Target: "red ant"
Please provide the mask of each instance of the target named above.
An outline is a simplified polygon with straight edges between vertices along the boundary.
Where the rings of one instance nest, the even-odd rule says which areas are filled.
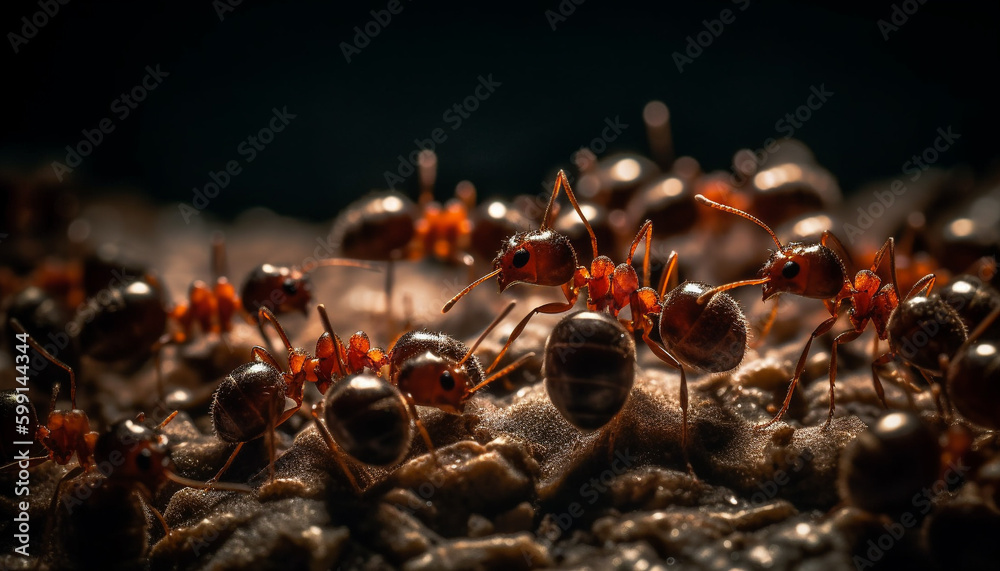
[[[596,237],[578,204],[564,172],[559,171],[540,229],[515,234],[504,242],[494,262],[494,270],[472,283],[446,303],[441,312],[446,312],[475,287],[496,275],[500,292],[511,285],[521,282],[545,286],[560,286],[566,298],[566,303],[555,302],[542,305],[529,312],[515,328],[492,364],[490,370],[498,364],[506,351],[536,313],[556,314],[572,310],[583,287],[588,289],[587,307],[591,311],[605,311],[615,316],[628,305],[632,313],[632,331],[642,331],[643,342],[663,361],[681,373],[682,443],[686,454],[687,430],[687,386],[684,365],[713,372],[722,372],[736,367],[742,359],[746,344],[746,322],[739,307],[728,295],[720,296],[705,305],[693,304],[693,300],[709,291],[711,286],[689,281],[667,294],[666,287],[675,271],[677,260],[676,253],[672,254],[661,281],[660,294],[648,286],[652,223],[646,220],[631,245],[626,263],[616,266],[608,256],[599,256]],[[548,227],[552,206],[561,188],[565,188],[567,196],[588,229],[594,256],[590,269],[577,265],[577,256],[567,238]],[[639,288],[639,279],[631,261],[642,239],[645,243],[643,287]],[[650,339],[655,317],[659,317],[659,331],[667,349]],[[694,329],[703,335],[689,336]],[[690,340],[696,338],[703,345],[696,345]]]
[[[359,331],[350,338],[346,349],[332,328],[323,304],[317,307],[326,329],[317,342],[316,357],[311,356],[303,349],[294,348],[273,313],[263,306],[259,311],[259,321],[273,324],[288,351],[288,369],[284,372],[269,351],[258,346],[251,350],[253,361],[239,367],[223,380],[214,397],[211,409],[215,432],[222,440],[238,444],[222,468],[207,484],[213,485],[229,467],[245,443],[261,436],[268,435],[270,456],[269,469],[271,479],[274,472],[274,453],[273,430],[301,409],[306,381],[314,382],[323,395],[336,379],[370,370],[380,377],[386,367],[388,380],[402,392],[412,417],[432,453],[434,449],[429,436],[416,412],[415,405],[433,406],[453,414],[461,414],[468,398],[474,393],[509,372],[531,355],[485,379],[477,358],[472,353],[482,340],[512,308],[513,304],[496,319],[471,348],[446,335],[417,331],[406,333],[397,340],[388,353],[380,348],[372,348],[367,334]],[[332,447],[336,459],[356,490],[360,489],[336,447]],[[290,408],[285,407],[286,398],[294,402]]]
[[[144,426],[145,416],[142,412],[133,420],[126,420],[113,425],[110,431],[101,434],[90,429],[91,423],[86,412],[76,407],[76,381],[73,369],[48,352],[34,339],[28,335],[16,319],[11,319],[10,325],[24,341],[48,361],[69,374],[71,411],[55,409],[59,388],[58,383],[54,386],[49,413],[45,424],[38,423],[35,437],[48,454],[10,463],[0,469],[4,471],[18,467],[24,469],[23,462],[34,465],[48,460],[67,467],[75,456],[78,466],[65,474],[56,485],[49,511],[53,514],[65,483],[81,475],[97,471],[105,478],[107,486],[138,493],[141,501],[158,520],[167,534],[171,532],[161,513],[151,503],[153,496],[168,480],[189,487],[205,488],[204,484],[178,475],[168,452],[166,438],[159,433],[178,413],[174,412],[153,429]],[[231,491],[250,492],[249,488],[235,484],[218,487]],[[51,529],[53,519],[49,519],[46,536]]]
[[[490,332],[507,316],[514,306],[512,301],[493,321],[470,347],[447,334],[424,331],[410,331],[400,336],[387,352],[380,348],[372,348],[368,335],[360,330],[349,339],[345,359],[346,368],[349,374],[361,373],[366,367],[377,375],[386,377],[402,394],[411,415],[431,454],[435,452],[429,434],[417,414],[415,405],[435,407],[449,414],[462,414],[469,398],[478,391],[517,368],[534,355],[528,354],[491,375],[483,369],[474,352]]]
[[[772,419],[759,427],[764,428],[778,421],[788,409],[794,390],[805,367],[807,356],[813,340],[831,330],[839,318],[839,307],[847,300],[851,305],[849,316],[852,328],[836,336],[832,344],[830,364],[830,410],[824,429],[832,422],[835,406],[834,391],[836,376],[837,346],[858,338],[864,331],[869,321],[873,322],[877,335],[873,342],[876,349],[879,340],[887,340],[890,334],[888,327],[890,317],[901,303],[896,278],[893,238],[889,238],[877,252],[870,268],[858,271],[853,280],[849,279],[843,259],[826,244],[835,244],[846,256],[846,250],[834,234],[825,230],[818,244],[790,243],[784,247],[770,228],[759,219],[741,210],[712,201],[699,194],[696,199],[707,206],[745,218],[765,229],[778,247],[761,270],[761,278],[736,282],[717,287],[707,293],[716,293],[747,285],[763,285],[763,301],[782,293],[790,293],[809,298],[822,299],[831,316],[814,330],[807,341],[797,365],[786,397],[780,410]],[[935,278],[932,273],[917,281],[906,296],[907,301],[924,289],[929,294]],[[886,406],[884,391],[875,369],[877,365],[891,360],[891,356],[883,356],[873,363],[872,372],[873,385],[882,404]],[[875,272],[888,252],[891,281],[884,284]]]

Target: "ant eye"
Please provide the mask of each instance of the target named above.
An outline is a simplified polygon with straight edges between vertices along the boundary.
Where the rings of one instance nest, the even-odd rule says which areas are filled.
[[[151,452],[147,449],[143,449],[136,457],[135,461],[138,468],[143,472],[148,471],[151,467]]]
[[[782,276],[786,279],[792,279],[796,277],[799,273],[800,267],[798,263],[793,261],[788,261],[784,266],[782,270]]]
[[[450,371],[447,370],[441,373],[440,379],[440,383],[443,390],[447,391],[451,391],[455,386],[455,381]]]
[[[282,286],[285,293],[289,295],[295,295],[298,291],[298,287],[295,281],[296,280],[288,279],[283,282]]]
[[[512,261],[514,268],[521,268],[525,266],[528,262],[530,258],[530,254],[527,250],[522,248],[515,252]]]

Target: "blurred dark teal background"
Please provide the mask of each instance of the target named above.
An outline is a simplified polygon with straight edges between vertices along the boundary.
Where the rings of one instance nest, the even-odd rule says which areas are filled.
[[[707,169],[728,168],[733,152],[777,136],[775,121],[804,104],[814,85],[835,93],[794,135],[807,142],[848,191],[873,178],[899,176],[903,163],[933,142],[937,128],[951,125],[962,139],[940,159],[939,165],[969,164],[982,172],[998,157],[1000,120],[994,82],[1000,45],[998,3],[926,1],[865,3],[707,2],[645,4],[559,0],[520,5],[469,2],[460,5],[401,0],[402,9],[347,63],[342,49],[389,1],[345,6],[330,2],[243,2],[230,8],[228,2],[90,2],[71,0],[14,53],[10,40],[40,8],[36,2],[4,2],[2,13],[5,108],[0,141],[0,163],[27,166],[65,159],[65,145],[75,145],[106,116],[116,126],[72,174],[88,187],[124,183],[141,188],[160,201],[186,201],[230,160],[240,161],[242,170],[208,209],[225,218],[252,206],[263,205],[294,215],[325,220],[362,192],[385,185],[385,174],[439,126],[448,136],[437,148],[440,161],[438,196],[447,197],[458,180],[472,179],[483,195],[534,192],[551,167],[568,165],[570,153],[600,136],[608,117],[630,125],[608,148],[647,150],[640,112],[647,101],[660,98],[671,107],[677,152],[697,157]],[[145,67],[158,65],[170,75],[124,120],[109,110],[113,101],[142,80]],[[680,74],[672,59],[726,8],[736,18]],[[297,115],[249,164],[239,144],[268,124],[274,107]],[[473,93],[480,75],[502,83],[456,130],[443,113]],[[894,9],[918,9],[885,40],[877,22],[891,19]],[[561,11],[570,13],[553,28],[545,11]],[[413,176],[400,186],[415,194]]]

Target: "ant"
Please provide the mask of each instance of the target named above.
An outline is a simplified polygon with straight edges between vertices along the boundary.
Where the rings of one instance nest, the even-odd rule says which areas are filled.
[[[877,252],[870,268],[858,271],[853,280],[849,279],[843,258],[827,245],[836,245],[847,257],[846,250],[833,233],[824,231],[818,244],[790,243],[783,246],[770,228],[759,219],[741,210],[715,202],[699,195],[695,198],[704,205],[745,218],[766,230],[778,247],[762,268],[760,278],[735,282],[718,287],[708,293],[715,293],[747,285],[762,285],[764,302],[780,293],[790,293],[804,297],[821,299],[831,316],[811,333],[798,362],[782,407],[772,419],[758,428],[764,428],[778,421],[788,409],[794,390],[805,367],[807,356],[813,340],[831,330],[839,318],[839,308],[845,302],[850,302],[849,318],[852,328],[837,335],[832,343],[829,378],[830,410],[824,429],[831,424],[835,408],[834,391],[836,376],[837,346],[857,339],[871,321],[876,331],[873,346],[873,354],[880,340],[890,339],[890,316],[898,314],[900,319],[918,315],[918,310],[898,309],[901,305],[895,270],[894,240],[891,236]],[[897,352],[895,348],[872,363],[872,377],[874,388],[883,406],[887,406],[883,389],[875,367],[890,361]],[[928,296],[936,278],[930,273],[915,283],[903,302],[913,301],[922,290]],[[885,284],[875,273],[887,253],[889,258],[890,282]],[[900,325],[896,332],[897,336],[908,333],[912,327]],[[767,329],[777,312],[772,310]]]
[[[583,287],[588,288],[587,309],[593,312],[608,312],[614,318],[628,305],[632,313],[631,331],[642,331],[643,341],[658,358],[681,372],[682,443],[686,454],[687,432],[687,385],[684,365],[712,372],[723,372],[736,367],[742,360],[746,346],[746,321],[739,306],[728,295],[714,296],[709,285],[689,281],[667,293],[666,289],[676,271],[677,255],[672,253],[661,281],[659,294],[649,286],[649,260],[652,237],[652,222],[645,221],[632,243],[626,262],[617,266],[606,256],[599,256],[596,237],[578,204],[564,172],[559,171],[540,229],[519,233],[507,239],[493,263],[494,270],[475,281],[453,297],[441,310],[444,314],[476,286],[496,275],[500,292],[511,285],[521,282],[545,286],[560,286],[566,298],[566,303],[555,302],[542,305],[529,312],[514,329],[490,368],[495,367],[535,313],[555,314],[572,310]],[[549,215],[560,188],[565,188],[567,196],[588,229],[594,256],[590,269],[577,265],[577,254],[566,237],[549,228]],[[639,279],[631,261],[639,243],[645,240],[643,287],[639,288]],[[656,317],[664,347],[650,339]],[[712,302],[691,305],[700,296]]]
[[[388,380],[403,394],[409,412],[432,453],[434,449],[429,436],[417,414],[415,405],[432,406],[453,414],[461,414],[468,399],[472,394],[511,371],[531,355],[485,379],[481,366],[473,353],[483,339],[512,309],[513,303],[489,326],[471,348],[445,334],[414,331],[402,335],[387,353],[380,348],[372,348],[367,334],[359,331],[350,338],[346,348],[332,329],[325,307],[322,303],[317,308],[326,329],[317,342],[316,357],[302,349],[294,348],[274,314],[264,306],[259,311],[259,321],[273,324],[288,352],[288,369],[284,372],[267,349],[257,346],[250,351],[253,361],[240,366],[224,379],[217,390],[211,406],[214,429],[221,440],[238,444],[224,466],[207,484],[212,486],[230,466],[245,443],[261,436],[268,436],[270,479],[274,474],[274,429],[295,414],[302,406],[306,381],[314,382],[321,394],[325,394],[335,380],[360,373],[368,369],[380,377],[386,367]],[[336,447],[331,446],[336,460],[356,490],[360,489]],[[294,402],[286,409],[286,399]],[[315,407],[312,416],[319,417]]]
[[[46,451],[46,455],[29,458],[3,466],[0,471],[7,471],[15,467],[24,468],[23,462],[33,466],[48,460],[67,467],[76,457],[77,467],[66,473],[56,485],[49,512],[54,513],[63,485],[79,476],[96,472],[104,477],[106,486],[125,490],[127,494],[138,493],[140,500],[159,521],[167,535],[171,532],[161,513],[151,503],[154,494],[169,481],[188,487],[204,488],[204,484],[178,475],[168,452],[166,438],[159,433],[178,413],[174,412],[153,429],[144,426],[145,416],[142,412],[133,420],[125,420],[115,424],[105,433],[93,432],[87,413],[76,406],[76,380],[74,370],[46,350],[33,338],[28,335],[16,319],[12,319],[9,324],[17,333],[19,338],[58,368],[63,369],[69,375],[71,411],[55,409],[60,385],[54,385],[48,417],[45,424],[37,423],[35,438]],[[218,487],[229,491],[250,492],[249,488],[235,484]],[[51,518],[45,535],[51,530]]]
[[[475,393],[514,370],[535,355],[531,352],[491,375],[492,367],[485,371],[474,352],[491,331],[506,317],[515,305],[513,301],[501,312],[470,346],[444,333],[424,331],[410,331],[400,336],[387,352],[379,348],[372,348],[367,334],[360,331],[349,338],[345,365],[350,374],[360,373],[366,368],[383,377],[400,392],[409,412],[430,453],[435,455],[435,449],[428,433],[416,410],[416,405],[433,407],[453,415],[463,415],[467,401]]]
[[[338,217],[334,224],[333,233],[343,255],[352,258],[375,260],[392,260],[402,258],[417,260],[429,257],[450,264],[472,265],[473,259],[468,253],[474,225],[470,215],[476,204],[476,188],[466,180],[456,186],[455,197],[442,206],[433,200],[433,189],[437,173],[438,158],[432,150],[422,150],[418,155],[417,161],[420,192],[417,204],[405,195],[393,190],[372,193],[348,206]]]
[[[994,298],[995,308],[979,323],[954,355],[946,369],[946,393],[956,410],[964,417],[975,423],[993,430],[1000,429],[1000,366],[1000,341],[997,337],[995,328],[991,333],[991,328],[1000,321],[1000,305]]]

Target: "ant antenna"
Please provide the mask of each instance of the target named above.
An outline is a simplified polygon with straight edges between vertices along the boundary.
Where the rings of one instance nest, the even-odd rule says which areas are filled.
[[[480,335],[470,347],[468,351],[458,363],[459,366],[465,363],[486,337],[511,311],[516,306],[516,301],[511,301],[506,307]]]
[[[267,337],[264,332],[264,321],[266,320],[271,323],[279,335],[289,352],[294,351],[294,349],[280,324],[272,312],[265,306],[261,306],[258,312],[258,322],[261,333],[266,339]]]
[[[475,287],[499,274],[502,270],[502,268],[497,268],[473,282],[457,294],[443,306],[442,313],[446,313],[457,303],[459,299],[463,297],[471,291]]]
[[[27,332],[16,318],[11,318],[9,323],[19,335],[25,335],[26,341],[32,348],[50,362],[66,371],[70,377],[71,389],[71,399],[72,409],[76,410],[76,403],[75,399],[76,385],[75,374],[73,369],[58,359],[46,350]],[[54,410],[55,398],[55,393],[53,397],[52,409]]]
[[[589,222],[580,207],[572,190],[564,170],[559,169],[550,199],[545,211],[540,230],[548,229],[550,222],[550,214],[554,203],[560,188],[564,187],[566,192],[567,197],[577,212],[584,224],[589,234],[593,252],[593,257],[597,258],[599,255],[596,236]]]
[[[317,304],[317,310],[324,325],[325,330],[333,339],[335,355],[335,360],[341,377],[346,376],[347,372],[341,358],[344,351],[341,339],[334,332],[324,304]]]
[[[704,195],[698,194],[694,197],[697,201],[710,207],[742,217],[755,223],[764,229],[771,237],[780,250],[784,248],[772,230],[763,222],[759,219],[743,211],[733,207],[715,202],[707,198]]]
[[[469,394],[474,393],[498,379],[507,375],[522,365],[530,359],[535,356],[535,352],[530,352],[515,360],[514,362],[493,374],[483,381],[469,390]]]
[[[643,287],[649,287],[650,283],[650,254],[652,234],[652,220],[646,220],[639,232],[636,236],[630,248],[628,257],[625,264],[631,265],[636,250],[643,236],[645,237],[645,245],[643,265]]]

